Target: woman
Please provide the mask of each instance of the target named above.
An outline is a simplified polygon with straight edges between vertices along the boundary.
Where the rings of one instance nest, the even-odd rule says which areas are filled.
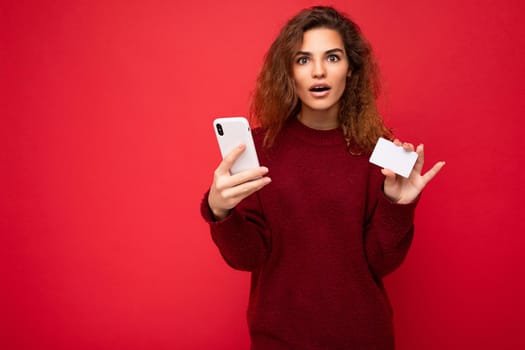
[[[376,110],[377,75],[371,50],[356,24],[330,7],[314,7],[302,11],[288,22],[270,48],[258,80],[251,111],[261,126],[253,132],[262,167],[230,176],[229,169],[245,148],[241,145],[227,156],[216,169],[212,185],[202,204],[202,215],[210,223],[212,237],[227,263],[234,268],[252,272],[251,289],[247,316],[253,349],[394,349],[391,309],[381,279],[400,265],[408,251],[413,235],[413,217],[419,194],[445,163],[439,162],[423,176],[423,145],[417,146],[418,160],[409,178],[403,178],[386,169],[379,169],[368,162],[370,152],[379,136],[392,137]],[[405,150],[414,150],[414,145],[403,143]]]

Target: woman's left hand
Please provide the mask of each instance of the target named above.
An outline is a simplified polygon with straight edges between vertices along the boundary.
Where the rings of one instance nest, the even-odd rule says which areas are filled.
[[[394,202],[401,204],[406,204],[415,200],[419,195],[423,189],[430,181],[441,169],[446,163],[442,161],[438,162],[427,172],[423,175],[421,174],[424,162],[424,148],[422,144],[419,144],[415,150],[418,154],[418,157],[413,169],[410,174],[409,178],[405,178],[387,169],[382,169],[382,173],[385,175],[384,190],[385,195]],[[402,143],[397,139],[393,141],[396,145],[401,146],[407,151],[414,151],[414,146],[409,143]]]

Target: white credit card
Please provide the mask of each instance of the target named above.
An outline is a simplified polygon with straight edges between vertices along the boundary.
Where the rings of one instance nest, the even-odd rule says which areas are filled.
[[[379,138],[369,160],[373,164],[390,170],[404,177],[408,178],[418,157],[417,152],[404,150],[402,146],[395,145],[394,143],[383,138]]]

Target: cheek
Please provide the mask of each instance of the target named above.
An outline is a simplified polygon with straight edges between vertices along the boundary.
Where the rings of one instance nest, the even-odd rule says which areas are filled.
[[[348,77],[346,73],[342,74],[344,75],[339,75],[337,81],[336,98],[339,99],[341,98],[344,93],[348,79],[347,80]]]
[[[342,88],[344,90],[348,80],[352,72],[347,69],[345,69],[341,71],[339,77],[339,82],[341,86],[341,90]]]
[[[295,70],[293,74],[293,79],[296,87],[301,87],[303,84],[304,86],[304,74],[299,70]]]
[[[345,89],[347,81],[347,77],[346,73],[343,75],[339,75],[337,81],[337,85],[338,90],[343,91]]]

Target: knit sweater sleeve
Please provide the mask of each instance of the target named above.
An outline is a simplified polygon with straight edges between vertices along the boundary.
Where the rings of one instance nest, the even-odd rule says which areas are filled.
[[[233,268],[244,271],[253,271],[257,269],[266,258],[268,254],[270,243],[270,237],[268,233],[257,193],[246,198],[234,208],[231,211],[227,217],[220,221],[216,221],[208,204],[208,191],[205,195],[201,203],[201,215],[209,225],[211,234],[213,240],[227,264]]]
[[[414,218],[415,210],[419,197],[414,202],[407,204],[398,204],[391,201],[385,196],[382,185],[385,178],[377,171],[372,171],[370,178],[368,189],[367,217],[365,229],[365,249],[368,262],[372,271],[378,278],[382,278],[400,266],[406,256],[412,241],[414,232]]]

